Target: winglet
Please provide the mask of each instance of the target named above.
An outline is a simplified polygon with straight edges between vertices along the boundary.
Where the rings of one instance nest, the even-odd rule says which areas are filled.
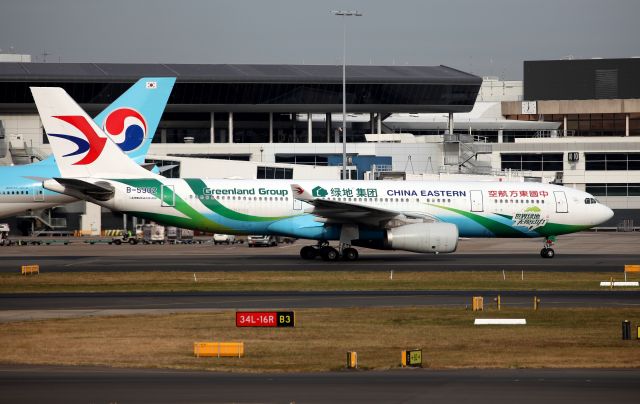
[[[291,189],[294,200],[295,199],[303,201],[309,201],[314,199],[314,198],[311,193],[298,184],[291,184]]]

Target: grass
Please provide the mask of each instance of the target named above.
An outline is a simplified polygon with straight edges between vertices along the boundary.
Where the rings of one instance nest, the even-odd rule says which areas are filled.
[[[391,281],[389,272],[332,272],[328,271],[250,272],[221,272],[192,273],[178,272],[127,272],[43,273],[39,275],[24,276],[17,274],[0,274],[0,293],[45,292],[109,292],[132,291],[288,291],[293,290],[308,291],[367,290],[583,290],[601,290],[599,283],[610,279],[612,273],[582,272],[525,272],[522,280],[522,272],[506,272],[505,280],[501,271],[489,272],[413,272],[395,271]],[[624,274],[618,274],[614,280],[624,280]],[[638,276],[634,273],[628,280],[638,280]]]
[[[622,341],[620,322],[625,319],[632,320],[634,338],[636,325],[640,320],[640,308],[603,308],[547,309],[536,312],[520,309],[476,313],[460,309],[430,307],[426,308],[390,308],[306,309],[296,311],[296,329],[261,329],[235,328],[234,311],[218,311],[202,314],[143,315],[37,321],[4,324],[0,330],[0,364],[23,364],[103,365],[121,367],[148,367],[252,372],[273,371],[324,371],[341,369],[344,365],[346,351],[357,350],[360,368],[385,369],[399,366],[401,349],[422,347],[425,365],[431,368],[445,368],[634,367],[640,366],[639,341]],[[246,356],[242,358],[193,358],[193,341],[244,341]],[[475,317],[527,317],[527,326],[472,326]]]

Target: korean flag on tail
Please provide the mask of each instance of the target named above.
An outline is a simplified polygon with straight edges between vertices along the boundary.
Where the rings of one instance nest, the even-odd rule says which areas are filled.
[[[146,89],[157,89],[157,82],[155,81],[147,81],[146,84]]]

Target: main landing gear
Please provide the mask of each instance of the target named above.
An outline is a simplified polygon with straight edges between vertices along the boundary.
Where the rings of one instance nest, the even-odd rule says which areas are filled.
[[[335,248],[330,246],[326,241],[315,246],[305,246],[300,251],[301,258],[307,260],[312,260],[319,256],[325,261],[339,261],[341,258],[346,261],[353,261],[357,260],[359,255],[357,250],[347,245],[343,245],[341,249],[342,252]]]
[[[544,245],[540,252],[541,257],[546,258],[552,258],[555,256],[555,252],[553,248],[552,247],[555,241],[555,237],[553,236],[548,236],[550,237],[546,237],[544,241]]]

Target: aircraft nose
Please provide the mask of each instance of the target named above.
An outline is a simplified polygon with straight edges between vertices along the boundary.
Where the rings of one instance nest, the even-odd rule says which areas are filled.
[[[611,219],[614,215],[614,214],[613,210],[608,207],[604,205],[601,205],[601,211],[599,224],[601,224]]]

